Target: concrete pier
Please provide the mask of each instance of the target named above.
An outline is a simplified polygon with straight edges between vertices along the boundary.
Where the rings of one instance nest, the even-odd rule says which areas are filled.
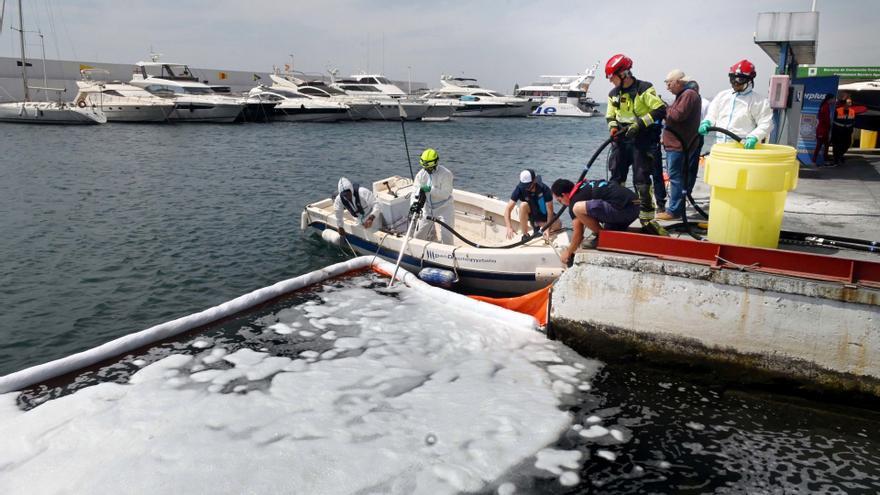
[[[606,359],[623,357],[713,370],[741,382],[774,383],[820,391],[869,396],[880,399],[880,289],[749,271],[732,270],[642,256],[588,250],[577,252],[574,266],[565,272],[553,289],[551,307],[552,330],[556,336],[583,353]],[[875,214],[880,197],[876,196],[880,166],[878,156],[854,157],[840,168],[807,172],[787,204],[797,209],[786,216],[787,229],[880,240],[880,233]],[[880,261],[878,254],[833,251],[822,248],[812,251]]]

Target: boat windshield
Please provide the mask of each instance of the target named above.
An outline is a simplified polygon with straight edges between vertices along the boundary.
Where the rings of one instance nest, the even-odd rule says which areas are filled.
[[[299,94],[291,91],[273,88],[271,90],[271,94],[274,94],[282,96],[286,98],[307,98],[305,95]]]
[[[174,80],[191,80],[195,81],[198,80],[191,72],[187,65],[167,64],[162,64],[161,69],[161,73],[159,77]]]
[[[389,84],[387,85],[394,84],[391,81],[384,77],[378,77],[376,78],[378,82],[378,83],[383,84]]]

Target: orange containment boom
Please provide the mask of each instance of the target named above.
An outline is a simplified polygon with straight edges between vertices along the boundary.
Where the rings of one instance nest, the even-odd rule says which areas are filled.
[[[514,311],[533,316],[539,323],[542,327],[546,327],[549,317],[549,304],[552,285],[517,297],[497,298],[471,295],[469,297]]]

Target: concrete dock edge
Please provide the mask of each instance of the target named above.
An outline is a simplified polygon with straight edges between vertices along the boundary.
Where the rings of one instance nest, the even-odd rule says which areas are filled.
[[[821,391],[863,394],[880,398],[880,290],[778,275],[725,269],[640,256],[594,251],[577,253],[575,265],[558,280],[552,292],[551,319],[554,333],[569,346],[600,359],[635,358],[666,364],[702,367],[740,382],[773,383]]]

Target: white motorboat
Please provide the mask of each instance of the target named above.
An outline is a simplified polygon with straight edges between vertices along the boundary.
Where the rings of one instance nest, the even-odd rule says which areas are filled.
[[[308,96],[293,89],[259,85],[249,91],[248,96],[252,99],[257,99],[276,103],[272,111],[272,120],[304,122],[332,122],[350,119],[349,108],[346,104]]]
[[[27,62],[25,51],[25,44],[21,0],[18,3],[21,57],[19,63],[24,93],[24,101],[0,103],[0,122],[47,124],[102,124],[107,122],[107,118],[100,108],[85,105],[79,106],[70,103],[59,101],[48,101],[48,96],[44,102],[32,101],[30,95],[31,89],[42,90],[48,95],[48,91],[64,92],[64,89],[56,88],[49,88],[46,83],[45,70],[45,55],[44,58],[44,87],[30,87],[28,81],[27,67],[32,64]],[[2,19],[2,11],[0,11],[0,19]]]
[[[423,267],[433,267],[453,271],[458,277],[457,287],[466,290],[488,291],[510,294],[521,294],[545,287],[561,274],[564,268],[556,251],[567,247],[570,239],[565,231],[554,235],[549,244],[540,236],[514,248],[473,247],[456,238],[453,246],[430,240],[412,239],[405,243],[412,182],[409,178],[394,176],[373,183],[373,191],[379,201],[384,227],[372,233],[361,226],[346,212],[344,217],[346,236],[342,247],[367,255],[376,255],[392,262],[396,261],[405,244],[401,267],[418,274]],[[481,246],[504,246],[516,241],[507,239],[504,218],[506,202],[492,197],[455,189],[454,196],[456,213],[455,228],[462,236]],[[337,228],[332,197],[307,205],[301,215],[301,229],[333,230]],[[512,216],[518,218],[516,208]],[[519,224],[513,220],[514,229]]]
[[[150,62],[138,62],[135,66],[130,84],[144,89],[155,96],[173,98],[176,107],[169,117],[170,121],[228,123],[235,121],[243,111],[243,104],[234,98],[218,94],[209,86],[200,82],[185,64],[160,62],[155,54]]]
[[[347,106],[349,110],[348,115],[351,120],[363,120],[374,109],[375,105],[371,100],[348,95],[344,92],[321,81],[308,81],[289,74],[276,73],[269,76],[272,82],[271,89],[287,89],[313,98],[317,98]]]
[[[100,108],[110,122],[167,122],[170,115],[174,110],[175,104],[172,99],[158,97],[138,87],[118,81],[108,81],[109,72],[101,69],[81,69],[82,80],[77,82],[79,91],[74,101],[77,106]]]
[[[462,105],[456,109],[455,116],[468,117],[524,117],[529,116],[538,103],[526,98],[507,96],[492,90],[485,89],[479,86],[476,79],[442,75],[441,80],[441,88],[430,91],[423,96],[430,102],[457,101]]]
[[[449,121],[456,110],[464,106],[457,101],[453,100],[446,100],[428,101],[424,98],[407,95],[401,88],[381,74],[363,74],[352,75],[346,80],[336,81],[336,86],[349,94],[367,98],[381,96],[388,98],[393,98],[403,102],[404,110],[408,114],[413,116],[407,120],[415,120],[420,114],[423,121]],[[421,105],[427,106],[426,110],[421,112]],[[335,72],[330,74],[335,76]]]
[[[599,115],[598,104],[588,96],[589,88],[595,76],[598,64],[580,74],[569,76],[545,75],[540,76],[543,80],[515,90],[515,95],[520,97],[529,98],[540,103],[533,111],[531,115],[540,116],[591,117]]]

